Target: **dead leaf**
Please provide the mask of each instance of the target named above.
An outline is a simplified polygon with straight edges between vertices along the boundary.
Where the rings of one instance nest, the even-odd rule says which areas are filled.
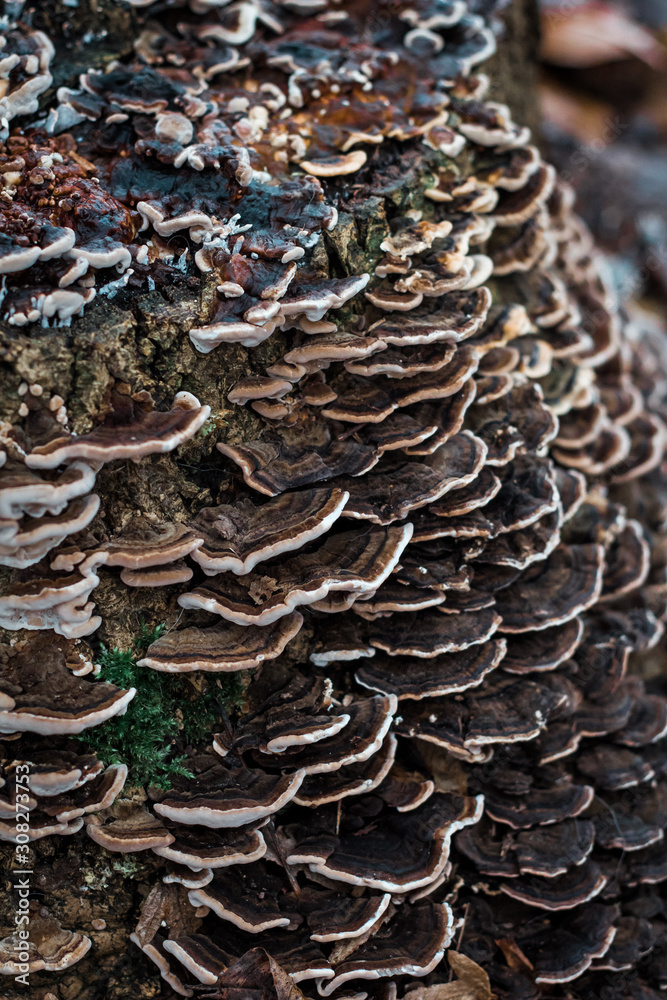
[[[438,984],[432,986],[420,987],[407,993],[404,1000],[490,1000],[493,996],[488,975],[483,968],[462,953],[451,950],[446,953],[450,967],[458,978],[454,982]]]
[[[513,938],[502,938],[495,941],[496,945],[501,949],[509,967],[514,971],[523,972],[533,972],[534,966],[522,951]]]
[[[135,928],[135,933],[142,947],[151,942],[160,929],[164,921],[170,928],[170,936],[175,938],[185,934],[195,933],[201,924],[188,900],[187,890],[181,885],[158,883],[151,889],[142,906],[139,920]]]
[[[333,948],[329,958],[330,963],[334,966],[344,961],[379,931],[382,926],[387,923],[396,911],[396,907],[391,903],[384,912],[367,930],[357,937],[345,939],[336,943]]]
[[[246,998],[254,993],[259,997],[273,997],[277,1000],[304,1000],[303,993],[282,968],[263,948],[257,947],[247,952],[229,967],[219,978],[214,996],[227,1000],[234,1000],[234,998]]]
[[[542,19],[542,38],[541,57],[547,62],[562,66],[577,67],[587,67],[620,60],[633,56],[657,70],[665,69],[665,50],[646,29],[620,12],[605,4],[593,2],[569,9],[564,12],[556,8],[545,8]]]

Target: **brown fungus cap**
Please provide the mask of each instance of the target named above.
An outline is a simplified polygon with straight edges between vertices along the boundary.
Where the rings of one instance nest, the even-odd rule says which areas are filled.
[[[304,777],[304,772],[297,770],[288,776],[270,775],[260,770],[248,768],[239,760],[229,757],[222,761],[212,755],[201,755],[190,760],[189,765],[195,774],[195,779],[175,779],[174,789],[153,806],[159,816],[190,825],[206,825],[215,829],[241,827],[275,813],[294,797]]]
[[[545,562],[537,562],[522,578],[521,583],[510,591],[503,591],[498,597],[498,610],[501,614],[503,631],[511,633],[529,632],[565,623],[596,602],[601,592],[604,551],[601,546],[589,545],[561,547]],[[540,589],[548,596],[548,601],[539,608],[531,607],[526,603],[538,580]]]
[[[295,804],[315,808],[333,802],[338,802],[350,796],[366,794],[382,786],[394,763],[397,751],[397,738],[391,733],[385,737],[380,747],[369,757],[343,766],[336,770],[307,775],[294,799]]]
[[[25,514],[33,518],[41,518],[48,514],[55,517],[63,513],[69,502],[90,492],[94,485],[95,475],[92,469],[82,461],[74,462],[60,474],[41,473],[33,471],[21,463],[9,461],[0,469],[0,517],[19,521]],[[20,530],[17,524],[16,531]]]
[[[322,987],[321,993],[327,997],[347,982],[358,980],[370,980],[396,975],[424,976],[433,970],[440,961],[454,934],[454,916],[447,903],[435,903],[428,900],[400,909],[394,918],[344,960],[335,966],[335,976]]]
[[[379,456],[375,449],[349,441],[333,440],[327,428],[318,429],[321,443],[292,443],[286,435],[277,433],[267,436],[266,440],[252,442],[238,447],[220,443],[216,446],[220,452],[240,466],[246,484],[267,496],[275,496],[289,489],[310,485],[344,474],[355,476],[362,475],[375,465]]]
[[[374,656],[377,652],[370,644],[356,622],[338,618],[332,621],[318,620],[317,637],[309,657],[311,662],[318,667],[323,667],[332,662],[338,661],[345,662]]]
[[[128,800],[120,800],[112,807],[88,818],[86,822],[86,832],[93,841],[108,851],[124,853],[130,853],[167,846],[174,840],[173,836],[164,826],[159,819],[139,804]]]
[[[91,940],[81,932],[63,929],[57,920],[49,916],[33,914],[30,920],[31,935],[27,943],[21,940],[18,935],[10,935],[0,941],[0,972],[9,975],[19,975],[24,971],[22,965],[27,964],[29,973],[35,973],[43,970],[49,972],[59,972],[69,968],[82,959],[91,948]],[[28,960],[25,964],[18,958],[17,952],[28,951]]]
[[[405,517],[412,511],[435,501],[451,491],[461,488],[474,480],[484,464],[487,446],[470,432],[464,431],[450,439],[431,457],[422,462],[409,462],[405,463],[385,458],[374,471],[359,479],[335,480],[347,489],[350,495],[343,512],[343,516],[370,520],[380,524],[386,524]]]
[[[151,454],[169,452],[191,438],[203,425],[210,414],[210,406],[184,406],[177,399],[173,410],[166,412],[144,412],[130,397],[114,393],[111,400],[112,412],[98,428],[85,435],[55,437],[45,445],[34,449],[26,458],[26,464],[32,469],[53,469],[62,463],[77,459],[85,459],[100,462],[107,462],[119,459],[138,459]]]
[[[347,723],[339,730],[308,745],[295,745],[270,758],[267,754],[256,751],[252,753],[253,760],[269,772],[278,768],[283,772],[301,773],[305,775],[321,774],[338,771],[342,767],[367,760],[381,749],[393,721],[397,708],[397,700],[394,694],[359,699],[347,706]]]
[[[7,732],[34,732],[44,734],[75,734],[124,712],[136,693],[134,687],[125,692],[108,683],[75,677],[66,665],[69,644],[64,640],[40,635],[12,646],[4,646],[0,652],[1,676],[0,686],[7,700],[0,710],[0,730]]]
[[[207,906],[221,919],[229,922],[242,930],[255,934],[274,928],[284,927],[294,929],[300,921],[294,899],[285,894],[287,880],[278,867],[261,860],[238,868],[230,868],[216,872],[212,881],[203,888],[191,890],[187,896],[192,906]]]
[[[556,787],[536,788],[521,796],[489,791],[485,798],[485,811],[496,822],[504,823],[516,829],[525,829],[537,825],[546,825],[560,822],[569,818],[576,817],[591,805],[594,795],[594,789],[589,785],[578,785],[565,781]]]
[[[213,829],[208,826],[189,825],[185,826],[179,823],[168,823],[169,829],[172,839],[169,843],[153,847],[154,852],[180,866],[187,866],[188,870],[198,872],[238,865],[250,864],[262,858],[266,852],[267,846],[260,828],[264,821],[253,824],[234,829]]]
[[[241,404],[257,399],[280,398],[292,390],[292,383],[280,378],[265,376],[249,376],[238,381],[227,397],[231,403]]]
[[[14,759],[3,762],[3,775],[10,780],[17,770],[19,764],[30,763],[29,788],[33,795],[46,797],[57,796],[79,788],[104,771],[104,764],[93,754],[78,753],[74,750],[61,748],[54,740],[48,751],[25,736],[17,747],[17,755]]]
[[[337,881],[392,892],[405,892],[430,884],[441,874],[447,861],[450,839],[455,831],[475,822],[481,813],[482,803],[474,799],[437,794],[412,813],[394,815],[387,813],[386,822],[374,833],[369,833],[312,836],[299,841],[287,858],[288,863],[306,863],[312,871]],[[367,801],[360,798],[361,808]]]
[[[4,582],[3,593],[0,597],[0,623],[9,630],[14,631],[23,628],[31,630],[49,628],[67,638],[79,638],[95,630],[101,619],[92,615],[95,604],[87,599],[100,581],[93,566],[83,562],[76,568],[68,563],[64,568],[54,562],[50,567],[45,559],[24,570],[16,570]]]
[[[568,982],[576,978],[589,967],[594,959],[605,955],[612,943],[616,932],[613,922],[616,915],[613,907],[595,903],[582,908],[581,912],[556,928],[550,927],[532,937],[526,935],[524,940],[520,940],[520,945],[531,958],[536,974],[535,979],[541,983],[551,983]]]
[[[406,316],[400,319],[391,316],[378,320],[369,327],[369,334],[383,341],[399,346],[422,345],[442,341],[458,341],[463,340],[477,333],[486,319],[491,302],[491,297],[488,289],[482,288],[469,291],[455,291],[447,293],[436,309],[416,309],[414,305]]]
[[[483,760],[486,747],[497,743],[516,743],[534,740],[546,725],[549,718],[560,706],[561,698],[537,683],[518,682],[498,671],[481,691],[471,690],[455,702],[429,699],[422,702],[406,702],[402,708],[402,718],[397,727],[399,733],[431,742],[464,759]]]
[[[264,505],[256,505],[249,499],[241,499],[233,505],[223,505],[216,508],[203,508],[192,523],[193,530],[202,534],[205,541],[192,556],[208,575],[228,571],[238,574],[249,573],[257,564],[305,545],[328,531],[340,515],[347,499],[345,492],[332,486],[286,494]]]
[[[120,576],[122,582],[129,587],[148,587],[152,588],[172,586],[178,584],[187,582],[193,577],[193,571],[182,559],[165,566],[160,566],[139,570],[123,569]]]
[[[303,618],[297,611],[284,617],[268,628],[231,625],[203,627],[191,626],[166,634],[150,645],[144,657],[138,662],[138,666],[147,666],[159,671],[175,673],[200,670],[213,671],[234,671],[254,668],[264,661],[272,659],[279,655],[290,641],[299,631],[303,623]]]
[[[183,935],[165,942],[164,948],[166,955],[172,955],[186,969],[201,982],[212,985],[218,982],[220,976],[237,958],[256,946],[257,937],[227,925],[223,932],[213,930],[206,934]],[[305,933],[298,934],[280,929],[263,932],[261,940],[265,949],[288,974],[293,983],[331,977],[333,973],[330,963],[317,944],[309,940]]]
[[[392,572],[412,534],[412,525],[373,528],[330,535],[321,546],[312,552],[292,556],[275,566],[264,566],[260,572],[239,578],[224,573],[210,578],[209,582],[180,597],[179,604],[184,608],[208,610],[241,625],[268,625],[293,612],[295,608],[323,599],[331,592],[346,591],[362,594],[375,590]]]
[[[101,774],[96,776],[79,789],[37,801],[39,808],[45,815],[55,817],[62,822],[69,822],[82,816],[110,808],[121,793],[127,779],[128,769],[125,764],[112,764]]]
[[[364,687],[383,692],[395,692],[400,700],[407,699],[417,700],[458,693],[477,686],[502,662],[504,667],[506,640],[500,639],[472,646],[458,653],[439,656],[429,659],[413,660],[407,657],[376,655],[368,664],[358,668],[355,674],[356,681]]]
[[[386,343],[378,338],[341,330],[337,330],[333,332],[317,334],[311,336],[298,346],[292,348],[284,355],[284,362],[295,365],[307,365],[315,363],[319,363],[340,361],[344,362],[366,358],[386,349]]]
[[[213,877],[213,873],[210,869],[206,868],[194,872],[190,867],[178,864],[172,861],[167,861],[166,872],[162,879],[165,885],[177,884],[189,889],[201,888],[209,883]]]
[[[311,883],[300,895],[299,906],[309,925],[312,940],[324,943],[360,938],[366,935],[386,911],[391,901],[390,893],[366,894],[355,897],[333,888],[317,889]]]
[[[405,450],[406,454],[418,456],[425,455],[432,455],[462,430],[466,414],[476,396],[479,383],[472,379],[465,383],[461,390],[443,401],[429,408],[428,414],[431,420],[435,420],[437,425],[435,433],[427,437],[424,443],[411,444]]]
[[[196,531],[182,524],[174,522],[164,522],[155,524],[136,518],[123,528],[119,534],[102,545],[98,553],[100,562],[108,566],[117,566],[129,570],[143,570],[174,563],[188,555],[192,555],[202,545],[202,538]]]
[[[423,773],[416,771],[411,771],[399,764],[394,764],[387,778],[378,793],[387,806],[394,808],[400,813],[409,812],[416,809],[429,799],[435,793],[435,782],[431,779],[426,778]]]
[[[562,875],[557,875],[544,879],[533,875],[529,880],[519,879],[499,884],[502,893],[529,906],[552,912],[564,910],[571,910],[597,897],[605,889],[608,879],[594,862],[586,861]]]
[[[438,429],[438,414],[434,412],[429,403],[415,408],[413,412],[403,411],[395,412],[379,424],[367,424],[358,432],[361,439],[376,449],[382,454],[388,451],[402,450],[407,452],[410,447],[417,447],[427,439],[432,440]]]
[[[62,513],[54,515],[47,514],[36,518],[26,516],[18,520],[11,520],[0,534],[5,540],[7,544],[0,544],[0,564],[21,569],[35,564],[69,536],[85,529],[96,515],[100,506],[100,499],[98,495],[92,494],[85,498],[72,501]]]
[[[507,652],[503,661],[503,669],[511,673],[528,673],[552,670],[571,657],[581,640],[584,627],[582,619],[575,617],[564,624],[549,627],[537,632],[518,633],[507,637]]]
[[[340,395],[322,411],[324,415],[332,419],[355,423],[379,423],[396,409],[420,402],[445,398],[455,394],[478,368],[478,353],[468,345],[463,345],[456,352],[450,362],[435,370],[426,369],[407,378],[393,378],[389,375],[379,375],[372,381],[355,375],[349,393]]]
[[[394,656],[413,656],[430,659],[444,653],[457,652],[486,641],[498,630],[502,620],[494,609],[486,609],[477,613],[448,615],[440,614],[437,609],[424,612],[418,619],[408,614],[396,614],[387,623],[380,626],[375,622],[368,632],[371,645]]]
[[[456,847],[475,863],[478,870],[485,875],[511,877],[527,874],[551,877],[565,873],[571,868],[579,865],[591,854],[595,841],[595,827],[589,820],[571,819],[540,828],[509,834],[503,829],[501,834],[487,818],[474,827],[460,832],[456,838]]]
[[[259,996],[264,997],[268,1000],[302,1000],[303,994],[295,984],[292,977],[260,946],[251,949],[227,967],[215,982],[214,990],[208,994],[212,1000],[233,1000],[241,995],[254,997]]]
[[[289,679],[284,686],[276,679],[275,687],[267,698],[261,700],[257,709],[251,704],[236,730],[216,737],[216,749],[223,755],[230,750],[244,752],[248,749],[258,749],[265,753],[281,754],[290,749],[306,746],[335,735],[349,723],[350,715],[332,699],[333,684],[329,678],[308,676],[304,674],[290,672]]]

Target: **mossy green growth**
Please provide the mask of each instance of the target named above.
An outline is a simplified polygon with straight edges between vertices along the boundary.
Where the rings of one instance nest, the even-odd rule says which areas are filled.
[[[174,775],[192,776],[185,766],[186,755],[180,751],[205,740],[222,724],[220,707],[231,708],[239,702],[243,686],[237,673],[213,679],[200,675],[176,676],[163,674],[136,664],[149,645],[164,633],[165,625],[149,630],[143,622],[140,634],[136,636],[131,650],[109,649],[103,645],[97,658],[100,668],[99,679],[125,689],[135,687],[137,693],[124,713],[77,737],[89,745],[105,764],[124,763],[129,769],[128,784],[169,788]]]

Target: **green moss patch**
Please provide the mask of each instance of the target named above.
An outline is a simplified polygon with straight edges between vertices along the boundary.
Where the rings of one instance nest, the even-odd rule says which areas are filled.
[[[117,716],[80,736],[105,764],[122,763],[129,767],[128,784],[168,789],[175,775],[192,776],[185,766],[187,747],[206,741],[222,725],[221,710],[231,709],[240,702],[242,683],[238,673],[212,678],[198,673],[186,677],[164,674],[136,665],[149,645],[164,633],[165,625],[149,630],[144,623],[130,650],[110,649],[102,645],[97,658],[100,668],[99,679],[125,689],[135,687],[137,692],[124,715]]]

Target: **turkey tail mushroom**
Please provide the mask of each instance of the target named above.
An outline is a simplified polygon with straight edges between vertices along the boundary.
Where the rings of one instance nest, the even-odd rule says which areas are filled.
[[[493,13],[464,1],[403,0],[374,13],[343,0],[130,2],[114,11],[138,32],[116,55],[51,92],[53,45],[39,30],[4,19],[0,117],[35,116],[0,131],[2,319],[10,332],[8,409],[0,425],[0,623],[13,640],[0,648],[0,836],[15,841],[16,803],[28,804],[32,844],[60,834],[116,859],[116,871],[137,870],[131,906],[143,897],[132,940],[175,995],[235,1000],[243,993],[271,1000],[430,1000],[618,996],[651,1000],[664,988],[665,909],[656,887],[667,879],[667,702],[660,681],[667,602],[665,332],[627,318],[567,189],[477,66],[494,52]],[[68,740],[122,714],[145,689],[177,693],[172,729],[152,750],[174,764],[168,778],[141,789],[117,756]],[[89,939],[39,912],[30,970],[64,970],[85,955]],[[104,645],[142,633],[126,656],[128,690],[100,679],[78,640],[99,629]],[[0,942],[2,972],[14,972],[11,935]],[[16,774],[26,761],[32,770],[24,800]]]

